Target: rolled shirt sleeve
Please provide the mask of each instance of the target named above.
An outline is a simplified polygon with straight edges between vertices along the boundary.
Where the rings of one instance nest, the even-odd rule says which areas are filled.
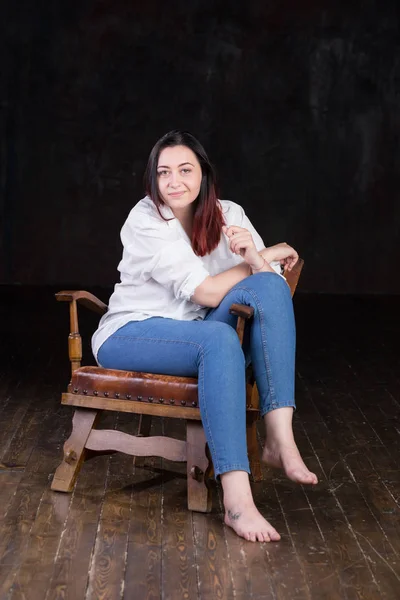
[[[145,282],[151,278],[171,291],[176,299],[190,301],[197,287],[210,275],[201,260],[194,252],[189,242],[180,236],[174,223],[153,223],[150,219],[147,224],[136,228],[127,222],[121,232],[121,238],[124,245],[123,258],[119,267],[120,273],[127,273],[131,278]]]
[[[152,261],[151,268],[151,277],[164,286],[170,288],[177,299],[181,299],[190,300],[196,289],[209,275],[202,262],[194,253],[189,243],[185,239],[181,239],[168,243],[156,253]]]

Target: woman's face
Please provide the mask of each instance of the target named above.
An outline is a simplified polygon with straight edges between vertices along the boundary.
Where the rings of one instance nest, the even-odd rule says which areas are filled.
[[[160,194],[165,204],[169,206],[173,212],[181,213],[194,202],[198,196],[200,189],[202,177],[202,173],[200,164],[194,152],[185,146],[172,146],[162,150],[159,156],[157,169],[158,185]]]

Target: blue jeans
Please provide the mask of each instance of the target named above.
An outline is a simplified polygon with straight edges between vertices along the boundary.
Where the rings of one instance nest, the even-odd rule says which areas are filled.
[[[104,342],[98,353],[98,361],[102,367],[179,376],[198,377],[199,407],[207,441],[212,458],[216,475],[233,470],[243,470],[249,472],[246,438],[246,386],[245,375],[246,355],[251,362],[260,397],[260,407],[262,416],[273,409],[287,406],[294,407],[295,326],[290,290],[284,279],[276,274],[268,272],[249,276],[233,287],[226,295],[218,307],[209,310],[204,320],[184,321],[155,317],[140,321],[131,321],[117,331]],[[228,312],[233,302],[254,307],[254,316],[242,348],[235,330],[237,318]]]

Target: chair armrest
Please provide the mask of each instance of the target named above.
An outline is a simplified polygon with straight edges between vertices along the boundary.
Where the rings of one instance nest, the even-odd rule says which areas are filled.
[[[253,316],[254,312],[254,308],[246,305],[238,304],[232,304],[229,310],[230,314],[233,314],[239,317],[241,317],[245,319],[249,319]]]
[[[254,309],[250,306],[239,304],[232,304],[229,310],[230,314],[238,316],[236,331],[239,338],[241,344],[243,344],[244,333],[246,321],[252,317],[254,313]]]
[[[70,302],[75,301],[89,309],[93,311],[102,315],[106,313],[108,308],[107,305],[100,300],[92,294],[86,291],[74,291],[68,290],[66,291],[61,291],[54,295],[58,301],[66,301]]]
[[[70,333],[68,338],[69,356],[71,364],[71,369],[72,373],[81,366],[82,354],[82,343],[79,331],[77,304],[78,303],[102,315],[107,311],[107,306],[95,296],[88,292],[76,290],[65,290],[55,294],[57,301],[62,301],[69,302],[70,322]]]

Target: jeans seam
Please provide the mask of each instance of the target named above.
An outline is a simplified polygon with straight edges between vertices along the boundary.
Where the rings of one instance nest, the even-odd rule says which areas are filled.
[[[242,286],[235,288],[246,292],[250,294],[253,298],[257,307],[260,319],[260,326],[263,349],[264,350],[263,355],[264,357],[268,383],[271,400],[270,405],[273,409],[277,407],[276,397],[275,392],[274,386],[272,380],[272,375],[269,360],[266,339],[265,325],[264,318],[264,313],[256,292],[251,288]]]
[[[203,401],[201,404],[204,411],[204,415],[206,423],[202,419],[203,423],[203,427],[206,428],[211,447],[210,450],[213,457],[213,462],[214,470],[218,470],[217,455],[215,447],[214,440],[212,436],[207,409],[207,402]],[[205,396],[204,387],[204,379],[205,381],[204,372],[204,355],[203,350],[200,346],[201,362],[200,361],[199,373],[202,369],[201,385],[202,389],[200,395],[200,397],[204,400]]]
[[[294,409],[296,408],[294,400],[281,403],[283,402],[280,402],[278,407],[275,407],[277,408],[290,407],[292,407]],[[276,408],[271,406],[272,407],[267,407],[266,409],[262,411],[260,409],[260,417],[262,418],[267,414]]]
[[[107,339],[114,339],[118,338],[122,339],[135,340],[143,341],[171,343],[178,344],[190,344],[196,346],[202,350],[202,346],[196,342],[194,342],[187,340],[169,340],[157,338],[148,338],[140,336],[135,337],[131,336],[119,335],[113,334]]]
[[[247,460],[247,464],[241,463],[226,463],[218,468],[217,469],[214,465],[215,477],[219,475],[235,470],[242,470],[248,472],[246,473],[250,473],[250,469],[248,461]]]

